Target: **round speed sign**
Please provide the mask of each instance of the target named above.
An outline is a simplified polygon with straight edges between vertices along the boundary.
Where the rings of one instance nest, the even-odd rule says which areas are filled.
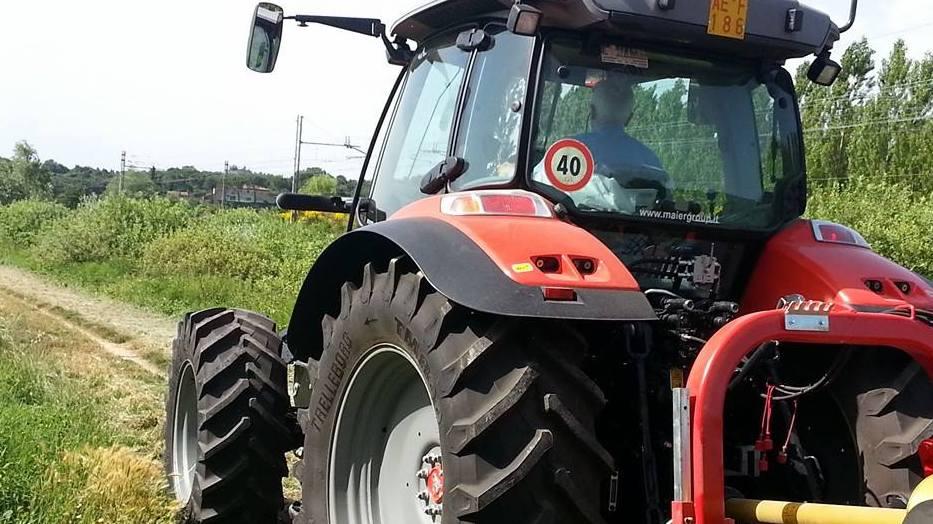
[[[547,151],[544,164],[546,176],[551,184],[556,188],[566,192],[578,191],[588,184],[594,174],[594,161],[592,153],[583,142],[573,139],[562,139],[553,144]]]

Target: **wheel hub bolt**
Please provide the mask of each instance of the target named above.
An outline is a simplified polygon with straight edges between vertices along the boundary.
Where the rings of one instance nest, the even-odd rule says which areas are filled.
[[[443,514],[444,476],[442,464],[442,456],[438,447],[434,450],[424,455],[422,458],[423,467],[417,471],[416,476],[422,483],[423,489],[417,494],[417,498],[421,500],[424,504],[423,509],[424,513],[434,521]]]

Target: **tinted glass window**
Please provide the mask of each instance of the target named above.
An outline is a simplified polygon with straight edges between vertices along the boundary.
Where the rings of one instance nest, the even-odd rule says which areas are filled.
[[[461,189],[469,186],[507,183],[514,177],[522,122],[522,111],[526,93],[528,75],[535,39],[531,37],[517,35],[500,28],[491,27],[486,30],[494,34],[494,43],[491,49],[478,53],[471,74],[468,91],[468,97],[459,132],[457,155],[465,159],[468,167],[466,172],[452,184],[452,189]]]
[[[771,81],[761,79],[757,67],[681,57],[618,45],[587,46],[571,39],[551,42],[545,61],[537,114],[532,179],[569,195],[578,212],[628,215],[654,221],[695,223],[767,230],[781,222],[781,193],[790,179],[800,175],[798,121],[791,94]]]
[[[455,115],[458,97],[470,54],[457,48],[451,38],[424,48],[413,61],[389,134],[373,190],[373,197],[379,209],[390,215],[405,205],[424,196],[420,191],[420,181],[429,170],[447,157],[448,145]]]

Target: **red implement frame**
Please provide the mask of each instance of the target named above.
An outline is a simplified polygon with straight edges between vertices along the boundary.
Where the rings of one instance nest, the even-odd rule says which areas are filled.
[[[736,368],[747,354],[767,341],[828,345],[884,346],[898,349],[911,356],[933,377],[933,329],[916,319],[911,308],[907,316],[879,313],[861,313],[838,306],[825,313],[828,323],[828,331],[792,331],[785,326],[786,316],[791,311],[775,310],[746,315],[730,323],[714,335],[700,353],[689,376],[687,387],[692,408],[691,470],[685,478],[692,478],[692,500],[674,501],[674,524],[726,524],[732,521],[725,516],[724,469],[724,410],[727,388]]]

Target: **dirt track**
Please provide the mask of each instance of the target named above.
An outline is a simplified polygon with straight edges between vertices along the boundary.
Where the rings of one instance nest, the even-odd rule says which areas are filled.
[[[80,333],[98,344],[104,351],[134,363],[146,370],[156,374],[163,374],[161,367],[143,357],[142,353],[164,351],[167,356],[176,327],[176,320],[139,309],[129,305],[93,295],[77,289],[54,284],[32,273],[16,268],[0,265],[0,293]]]

